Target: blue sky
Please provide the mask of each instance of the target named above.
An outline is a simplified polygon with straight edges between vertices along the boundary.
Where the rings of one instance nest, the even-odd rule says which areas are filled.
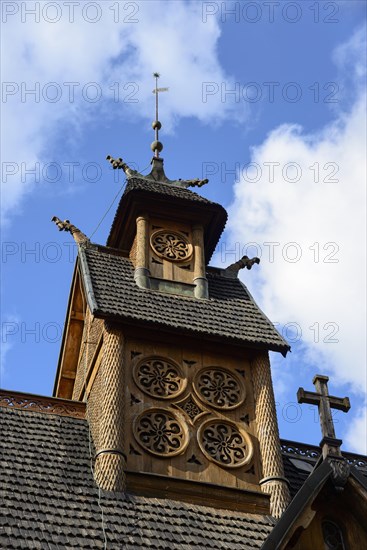
[[[366,5],[364,1],[232,2],[78,2],[71,7],[63,2],[2,2],[2,283],[1,288],[2,340],[1,387],[45,395],[52,391],[75,255],[72,237],[57,231],[50,221],[53,215],[69,219],[90,237],[124,181],[104,160],[106,155],[121,156],[141,172],[149,166],[154,112],[153,71],[161,71],[160,86],[169,86],[169,93],[162,94],[160,114],[166,173],[171,178],[209,177],[210,183],[199,192],[229,209],[230,219],[211,264],[224,267],[246,253],[261,256],[261,265],[240,275],[261,307],[293,346],[287,359],[271,354],[281,437],[318,444],[321,435],[316,413],[310,406],[295,403],[299,385],[312,390],[312,377],[317,373],[330,375],[330,393],[351,398],[352,408],[348,414],[335,413],[337,435],[345,440],[344,448],[366,453],[365,252],[365,77]],[[91,239],[104,244],[114,216],[116,202]]]

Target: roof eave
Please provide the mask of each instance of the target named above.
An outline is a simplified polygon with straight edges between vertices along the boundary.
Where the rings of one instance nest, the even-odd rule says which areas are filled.
[[[200,331],[186,327],[176,327],[162,322],[150,321],[136,318],[129,316],[115,315],[97,307],[90,311],[95,317],[123,325],[148,328],[155,330],[164,330],[172,334],[185,335],[213,341],[213,340],[232,344],[249,349],[267,351],[279,352],[285,357],[289,350],[289,346],[284,346],[234,337],[230,335],[221,335],[204,331]]]
[[[146,208],[143,203],[150,204],[150,209],[154,203],[156,209],[162,212],[167,211],[167,205],[168,197],[163,194],[153,192],[148,189],[132,189],[124,193],[118,206],[107,241],[106,246],[114,248],[130,248],[134,236],[135,226],[135,219]],[[183,197],[176,197],[171,199],[170,204],[171,213],[176,207],[175,220],[179,215],[203,223],[205,229],[205,260],[208,265],[226,224],[228,216],[226,210],[220,205],[214,202],[204,203],[197,202]]]

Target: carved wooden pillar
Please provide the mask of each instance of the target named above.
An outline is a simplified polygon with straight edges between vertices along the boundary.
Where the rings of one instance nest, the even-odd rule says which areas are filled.
[[[261,490],[266,493],[270,494],[270,506],[271,514],[278,519],[283,513],[287,507],[290,501],[290,495],[288,487],[288,483],[284,475],[283,463],[281,453],[275,403],[271,375],[269,358],[267,352],[260,352],[251,363],[253,384],[254,388],[255,411],[257,428],[263,472],[263,478],[260,482]]]
[[[138,286],[144,288],[150,288],[150,284],[149,260],[148,254],[149,246],[149,232],[148,215],[142,215],[136,219],[137,228],[136,243],[137,248],[136,253],[136,260],[134,277]]]
[[[204,248],[203,227],[200,225],[195,225],[192,229],[192,239],[194,251],[194,278],[193,280],[196,286],[194,291],[195,297],[200,298],[208,298],[208,282],[205,275],[205,265]]]
[[[98,421],[98,438],[96,451],[95,478],[100,487],[109,491],[123,491],[125,487],[125,477],[126,461],[124,451],[124,387],[124,366],[123,362],[124,338],[122,333],[105,323],[103,358],[101,367],[99,404],[100,408]]]

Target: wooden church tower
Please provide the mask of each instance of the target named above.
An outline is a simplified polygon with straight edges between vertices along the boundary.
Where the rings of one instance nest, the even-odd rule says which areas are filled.
[[[342,441],[336,437],[331,410],[349,411],[349,399],[329,395],[327,376],[314,377],[315,391],[298,390],[298,401],[318,406],[323,438],[319,446],[279,439],[268,351],[286,354],[289,348],[237,277],[240,268],[250,268],[260,260],[245,257],[224,269],[208,266],[227,219],[225,209],[188,189],[202,186],[208,180],[169,180],[164,173],[159,133],[157,82],[152,169],[147,176],[130,169],[122,160],[108,157],[114,168],[124,170],[127,182],[105,247],[92,242],[68,220],[53,219],[60,230],[70,231],[79,247],[73,278],[53,397],[0,390],[0,547],[8,550],[62,548],[185,550],[252,550],[353,550],[367,547],[367,457],[341,452]]]
[[[60,230],[70,231],[78,244],[78,259],[74,273],[54,393],[54,397],[85,401],[94,452],[94,476],[98,485],[106,491],[128,491],[138,494],[157,496],[280,517],[290,500],[287,482],[284,476],[268,353],[270,349],[286,355],[289,347],[257,305],[237,275],[242,267],[251,268],[256,259],[245,258],[225,269],[207,267],[226,223],[227,215],[223,207],[191,191],[189,187],[204,185],[208,180],[169,180],[164,171],[158,132],[161,127],[157,114],[153,126],[157,136],[151,147],[154,153],[150,175],[145,176],[131,169],[120,159],[108,158],[114,167],[125,172],[127,181],[106,245],[92,244],[82,232],[68,222],[53,218]]]

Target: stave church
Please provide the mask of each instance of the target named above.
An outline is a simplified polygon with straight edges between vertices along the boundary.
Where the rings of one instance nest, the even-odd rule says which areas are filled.
[[[241,269],[251,269],[258,259],[245,257],[223,269],[208,265],[225,226],[228,215],[222,206],[210,201],[191,189],[206,184],[207,180],[169,180],[165,173],[159,138],[158,87],[151,171],[145,176],[130,168],[121,158],[107,157],[115,170],[122,170],[127,180],[105,245],[94,243],[71,221],[52,218],[59,230],[69,232],[77,244],[78,251],[66,314],[66,319],[52,397],[0,390],[0,509],[0,549],[78,550],[85,549],[219,550],[274,549],[315,550],[355,550],[367,547],[367,457],[342,451],[333,424],[331,409],[349,411],[350,400],[329,395],[327,377],[316,373],[313,391],[299,388],[297,401],[318,406],[322,438],[319,446],[279,439],[269,351],[287,354],[290,347],[256,303],[238,276]]]

